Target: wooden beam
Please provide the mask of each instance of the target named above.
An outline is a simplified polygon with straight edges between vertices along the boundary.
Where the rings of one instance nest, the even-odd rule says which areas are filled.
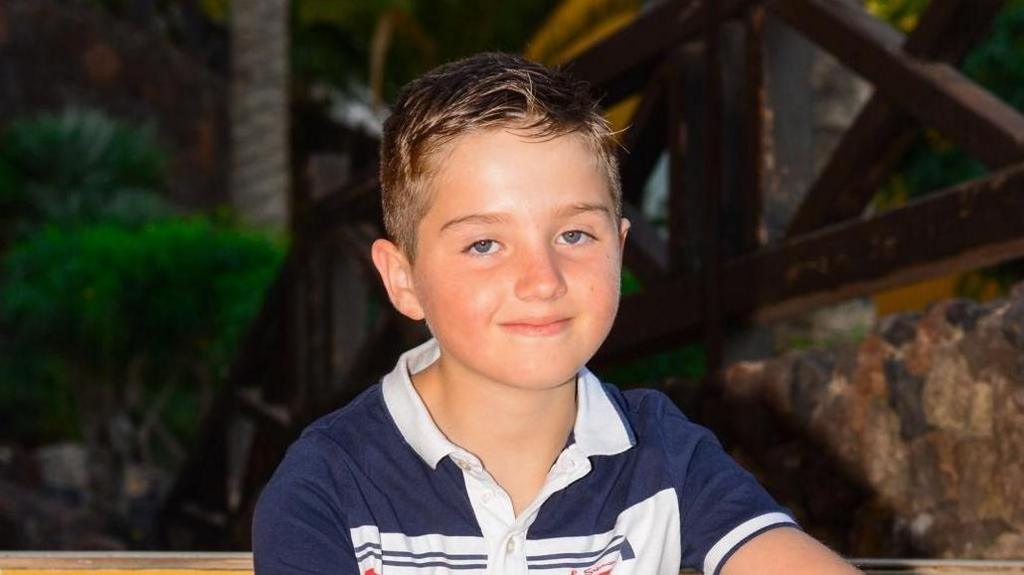
[[[722,256],[720,224],[723,192],[723,93],[720,48],[720,31],[717,2],[704,2],[705,27],[704,34],[705,79],[704,149],[704,188],[700,204],[703,215],[701,260],[704,352],[706,368],[705,381],[713,385],[720,384],[723,359],[723,311],[721,260]]]
[[[915,28],[908,36],[903,47],[905,52],[911,55],[934,60],[957,63],[989,32],[993,20],[1006,3],[1006,0],[931,0]]]
[[[903,36],[852,2],[829,0],[773,0],[767,5],[791,25],[866,79],[874,84],[876,92],[926,125],[937,129],[972,156],[994,168],[1024,159],[1024,116],[963,76],[954,68],[946,64],[925,62],[902,51]]]
[[[289,430],[293,423],[291,415],[286,404],[276,404],[265,401],[262,397],[261,389],[257,387],[238,387],[235,391],[236,400],[243,412],[257,419],[262,423],[271,425],[282,430]]]
[[[565,66],[574,77],[590,83],[595,94],[601,98],[603,106],[608,107],[642,88],[664,54],[674,46],[690,40],[699,39],[704,27],[700,0],[668,0],[643,13],[632,23],[590,48]],[[721,0],[717,15],[721,18],[730,18],[749,6],[755,4],[758,0]]]
[[[323,198],[314,202],[299,216],[297,229],[302,231],[295,244],[310,244],[329,234],[341,224],[362,221],[372,222],[382,230],[382,213],[377,176],[375,172],[356,179],[352,184],[326,194]]]
[[[740,239],[740,248],[743,253],[755,251],[761,242],[761,228],[764,181],[764,138],[766,102],[764,63],[766,12],[762,5],[751,8],[744,21],[745,65],[745,84],[743,88],[743,143],[742,174],[740,178],[739,203],[741,208]]]
[[[694,258],[695,247],[692,243],[689,222],[688,198],[690,193],[700,196],[705,190],[687,190],[687,162],[693,160],[689,152],[690,128],[687,124],[684,103],[686,89],[699,90],[701,86],[685,86],[686,54],[676,53],[669,61],[671,69],[667,77],[667,90],[666,121],[663,128],[668,145],[667,183],[668,187],[667,194],[668,252],[670,269],[675,273],[687,273],[691,271],[690,263]],[[703,230],[696,230],[707,238]],[[699,200],[696,205],[704,205]]]
[[[623,215],[630,221],[631,225],[627,238],[624,255],[624,263],[629,270],[634,273],[643,285],[655,284],[665,279],[669,273],[669,258],[666,243],[642,213],[630,203],[623,202]]]
[[[885,98],[875,94],[869,100],[842,138],[828,163],[810,189],[790,223],[787,235],[791,237],[859,215],[910,147],[918,128],[911,115],[892,107]],[[994,17],[1003,4],[1004,0],[932,0],[915,29],[907,37],[902,48],[907,54],[957,63],[987,31]]]
[[[671,70],[669,62],[664,62],[648,80],[639,106],[633,116],[630,126],[623,139],[624,153],[620,155],[620,170],[622,185],[622,203],[623,215],[632,222],[623,259],[626,265],[638,278],[642,284],[652,284],[660,281],[668,275],[670,270],[668,248],[665,241],[637,206],[643,201],[644,187],[665,146],[666,81]]]
[[[637,204],[641,202],[645,185],[665,146],[665,136],[664,123],[666,112],[666,80],[669,67],[663,64],[649,80],[645,88],[639,105],[631,120],[630,125],[622,140],[623,151],[619,156],[619,160],[623,199]]]
[[[894,108],[878,95],[873,95],[862,110],[857,119],[845,132],[830,159],[803,199],[787,228],[786,237],[791,238],[859,215],[912,144],[918,128],[912,117]]]
[[[738,319],[750,314],[763,321],[785,317],[819,306],[938,276],[988,266],[1024,256],[1024,164],[1019,164],[983,178],[942,191],[900,208],[885,212],[871,219],[838,224],[734,260],[723,266],[721,295],[726,319]],[[692,335],[702,313],[695,297],[700,279],[692,276],[663,283],[623,300],[613,331],[600,353],[600,361],[609,362],[641,352],[657,351],[658,345]]]

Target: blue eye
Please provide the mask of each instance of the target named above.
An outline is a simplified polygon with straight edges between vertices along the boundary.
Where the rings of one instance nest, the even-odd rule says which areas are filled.
[[[570,245],[575,245],[584,242],[592,237],[588,234],[579,230],[571,230],[562,233],[560,237],[563,242]]]
[[[497,247],[497,242],[493,240],[480,240],[473,243],[465,250],[477,255],[485,255],[493,253]]]

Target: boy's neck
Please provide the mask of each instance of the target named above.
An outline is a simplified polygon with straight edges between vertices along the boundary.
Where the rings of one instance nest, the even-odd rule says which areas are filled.
[[[446,362],[443,354],[437,361],[413,377],[413,383],[438,427],[451,441],[482,459],[487,467],[488,459],[497,458],[551,459],[546,464],[551,464],[563,448],[576,420],[576,377],[548,389],[523,389],[484,378]]]

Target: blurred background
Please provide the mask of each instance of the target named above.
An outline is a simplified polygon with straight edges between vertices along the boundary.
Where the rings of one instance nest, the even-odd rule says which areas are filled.
[[[1024,50],[1024,2],[983,0],[750,1],[630,0],[0,0],[0,550],[247,550],[252,505],[287,447],[306,424],[365,390],[427,332],[391,311],[368,262],[368,244],[381,233],[375,168],[381,125],[401,85],[438,64],[481,51],[509,51],[567,69],[590,82],[621,138],[626,214],[633,220],[619,321],[593,366],[608,382],[666,390],[690,417],[713,429],[736,458],[755,473],[811,532],[847,556],[1024,559],[1024,286]]]

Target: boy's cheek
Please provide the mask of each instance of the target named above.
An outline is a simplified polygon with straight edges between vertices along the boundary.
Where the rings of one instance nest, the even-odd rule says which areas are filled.
[[[441,316],[436,319],[443,321],[453,320],[457,318],[461,320],[482,318],[486,315],[486,311],[493,307],[496,300],[494,286],[484,282],[479,282],[469,274],[452,273],[431,283],[428,289],[422,290],[421,300],[428,315]]]

